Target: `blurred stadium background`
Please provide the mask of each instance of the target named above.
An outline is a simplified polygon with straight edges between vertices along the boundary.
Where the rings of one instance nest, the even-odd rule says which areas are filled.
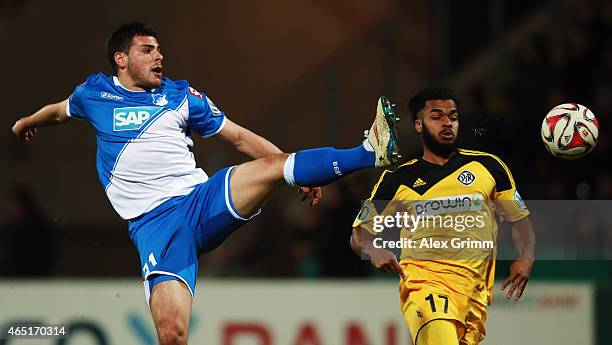
[[[416,156],[420,149],[405,106],[410,95],[431,83],[444,83],[456,89],[462,98],[461,146],[496,153],[511,167],[524,200],[608,200],[612,198],[609,116],[612,111],[612,2],[603,0],[575,1],[492,0],[488,1],[416,0],[352,1],[348,0],[188,1],[149,1],[3,0],[0,4],[0,48],[4,70],[3,95],[6,109],[2,118],[0,200],[0,326],[23,320],[79,325],[83,330],[64,343],[74,344],[154,344],[153,329],[141,289],[138,256],[127,235],[127,225],[116,216],[96,178],[94,131],[85,123],[75,122],[65,127],[42,131],[32,145],[23,145],[8,131],[17,118],[65,97],[92,72],[110,72],[103,48],[109,34],[122,23],[136,19],[153,25],[159,33],[165,59],[165,73],[173,79],[188,79],[192,85],[208,94],[231,119],[267,137],[287,151],[319,146],[353,147],[370,123],[377,97],[384,94],[400,105],[404,157]],[[396,345],[409,343],[398,305],[396,278],[379,274],[351,252],[348,243],[353,218],[380,172],[359,173],[324,189],[324,202],[316,209],[307,208],[290,189],[276,195],[257,219],[237,232],[221,247],[202,258],[191,336],[194,344],[307,344]],[[612,320],[611,265],[612,225],[603,222],[595,232],[591,227],[576,227],[576,237],[566,241],[588,241],[596,254],[587,260],[552,260],[537,262],[524,301],[515,304],[498,297],[489,312],[487,344],[610,344],[605,332]],[[567,100],[586,105],[597,115],[601,126],[598,147],[588,156],[577,161],[563,161],[548,155],[540,141],[539,127],[548,109]],[[209,173],[246,160],[216,140],[198,140],[194,149],[198,163]],[[64,344],[48,340],[0,340],[0,344]],[[504,278],[509,262],[498,264],[498,279]]]

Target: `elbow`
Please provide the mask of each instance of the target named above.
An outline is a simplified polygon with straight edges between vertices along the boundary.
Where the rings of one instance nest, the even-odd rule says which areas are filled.
[[[242,153],[246,153],[248,149],[248,146],[244,138],[243,132],[242,134],[241,131],[239,131],[235,133],[234,134],[229,140],[234,149]]]
[[[66,122],[70,119],[67,114],[66,111],[66,102],[68,101],[64,101],[54,104],[48,105],[49,110],[53,115],[50,119],[52,124],[62,124]]]
[[[58,114],[53,118],[53,122],[56,124],[62,124],[68,121],[69,119],[70,118],[66,116],[62,117],[62,116]]]
[[[244,152],[245,148],[245,145],[243,141],[239,140],[234,140],[232,143],[233,148],[239,152]]]

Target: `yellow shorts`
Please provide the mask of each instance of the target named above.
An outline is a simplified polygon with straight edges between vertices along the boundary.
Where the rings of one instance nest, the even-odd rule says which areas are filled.
[[[417,344],[420,330],[428,323],[435,320],[450,320],[456,325],[456,337],[460,345],[477,345],[483,340],[486,334],[484,326],[487,315],[485,306],[463,295],[453,291],[440,284],[433,282],[418,282],[402,281],[400,288],[400,299],[403,314],[411,333],[414,344]],[[422,338],[417,345],[425,344]]]

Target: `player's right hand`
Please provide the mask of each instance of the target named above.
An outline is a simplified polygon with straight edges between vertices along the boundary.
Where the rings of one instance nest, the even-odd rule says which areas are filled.
[[[19,138],[27,143],[29,143],[32,139],[38,132],[38,129],[35,127],[31,127],[27,126],[26,119],[28,118],[22,118],[17,121],[12,128],[12,132],[19,137]]]
[[[373,248],[367,252],[370,257],[372,265],[377,269],[387,273],[399,273],[402,279],[405,279],[405,275],[394,253],[384,249],[380,248]]]

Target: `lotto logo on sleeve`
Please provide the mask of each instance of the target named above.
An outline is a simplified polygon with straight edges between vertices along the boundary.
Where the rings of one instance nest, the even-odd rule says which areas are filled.
[[[113,116],[113,131],[137,130],[141,129],[145,123],[162,110],[162,108],[150,106],[151,107],[137,107],[115,108]]]

